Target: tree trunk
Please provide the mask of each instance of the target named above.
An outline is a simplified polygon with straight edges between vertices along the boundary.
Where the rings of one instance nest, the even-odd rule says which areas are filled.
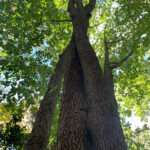
[[[61,108],[61,117],[59,133],[58,142],[58,150],[84,150],[84,143],[85,131],[86,111],[84,111],[85,96],[84,91],[84,84],[83,75],[79,58],[76,51],[76,53],[71,62],[71,64],[68,71],[65,72],[64,80],[63,99],[62,97]]]
[[[82,68],[83,72],[84,79],[85,85],[85,91],[88,104],[87,131],[90,136],[90,142],[92,146],[91,149],[94,150],[127,150],[127,147],[124,138],[120,122],[119,114],[118,113],[118,109],[114,94],[114,88],[112,74],[109,65],[109,61],[108,54],[106,53],[104,73],[102,74],[100,66],[91,46],[88,39],[87,35],[87,31],[89,19],[89,8],[88,10],[83,6],[81,1],[76,1],[70,0],[72,3],[72,7],[70,7],[69,11],[72,18],[74,32],[76,45]],[[92,0],[89,3],[88,8],[91,6]]]
[[[52,118],[53,112],[55,108],[56,102],[57,97],[60,90],[60,84],[63,77],[64,72],[68,66],[69,66],[73,56],[74,56],[74,51],[72,51],[73,47],[74,46],[72,41],[71,41],[64,51],[64,52],[60,58],[59,62],[57,63],[56,68],[54,73],[50,79],[48,86],[48,88],[42,101],[40,105],[39,111],[37,113],[35,122],[33,126],[32,132],[29,139],[25,145],[25,150],[46,150],[46,148],[48,144],[48,140],[50,132],[50,128],[52,123]]]
[[[72,39],[67,49],[69,53],[66,58],[67,58],[61,70],[56,71],[56,75],[52,78],[52,82],[44,99],[40,107],[33,129],[30,140],[27,142],[26,150],[45,150],[47,145],[49,132],[50,128],[53,109],[54,109],[56,96],[59,90],[56,85],[60,82],[63,73],[65,70],[63,93],[61,108],[61,113],[59,133],[58,140],[57,150],[128,150],[125,142],[118,112],[117,104],[114,93],[114,87],[113,83],[112,70],[110,70],[109,57],[108,51],[105,51],[105,59],[104,74],[102,71],[101,67],[94,51],[89,41],[87,34],[89,23],[90,16],[91,12],[95,6],[96,0],[89,0],[89,4],[83,7],[82,0],[69,0],[68,10],[72,19],[73,29],[73,34]]]

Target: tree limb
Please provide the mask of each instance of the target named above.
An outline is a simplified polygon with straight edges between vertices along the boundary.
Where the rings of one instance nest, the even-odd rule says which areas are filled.
[[[74,16],[76,11],[75,4],[74,6],[75,2],[74,0],[69,0],[68,5],[68,11],[72,17],[73,16]]]
[[[133,51],[132,49],[128,54],[129,55],[127,55],[118,62],[112,62],[110,65],[111,69],[118,68],[119,67],[126,61],[130,58],[131,55],[132,57]]]
[[[87,13],[91,13],[93,9],[94,9],[96,4],[96,0],[89,0],[89,3],[85,6],[85,10],[86,8]]]
[[[82,0],[74,0],[77,6],[80,10],[83,9],[83,5]]]
[[[65,23],[63,22],[71,23],[73,21],[70,19],[64,19],[62,20],[50,20],[50,22],[57,23]]]
[[[110,64],[109,59],[109,47],[108,43],[109,45],[107,38],[106,39],[106,34],[104,30],[104,50],[105,56],[104,69],[104,73],[109,67],[109,62]]]

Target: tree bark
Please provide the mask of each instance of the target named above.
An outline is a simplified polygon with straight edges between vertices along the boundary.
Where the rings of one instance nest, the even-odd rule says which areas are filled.
[[[92,146],[91,149],[98,150],[127,150],[127,147],[124,138],[119,117],[117,104],[114,93],[114,88],[112,74],[109,65],[109,59],[107,51],[106,52],[104,73],[101,76],[101,69],[95,54],[90,44],[87,36],[87,32],[88,24],[89,20],[88,13],[82,4],[78,4],[78,3],[74,2],[74,6],[76,3],[77,7],[72,8],[73,11],[70,10],[70,15],[72,18],[73,25],[76,44],[77,49],[80,59],[83,71],[84,80],[85,84],[86,97],[88,101],[88,108],[87,127],[87,131],[90,136],[90,142]]]
[[[79,57],[76,52],[71,62],[71,64],[68,71],[65,72],[64,80],[64,84],[63,95],[61,106],[61,117],[58,141],[58,150],[84,150],[85,125],[86,117],[87,113],[84,109],[85,104],[84,85],[83,75],[80,62]]]
[[[59,133],[57,150],[127,150],[127,147],[124,138],[119,116],[117,104],[115,97],[113,80],[112,73],[109,62],[109,55],[107,47],[105,49],[105,58],[104,73],[102,70],[98,60],[94,51],[89,41],[87,34],[89,23],[90,15],[95,6],[96,0],[89,0],[89,4],[84,7],[81,0],[69,0],[68,10],[72,19],[73,29],[73,34],[72,39],[64,54],[66,53],[66,56],[63,62],[63,64],[59,63],[58,66],[61,65],[61,67],[56,67],[56,71],[50,82],[50,85],[46,94],[41,104],[32,132],[31,137],[26,146],[26,150],[45,150],[48,142],[48,137],[51,125],[52,113],[54,109],[56,101],[56,96],[60,89],[58,86],[63,76],[64,71],[65,73],[64,78],[63,95],[61,107],[61,113]]]
[[[54,73],[50,79],[46,93],[40,105],[39,111],[37,113],[35,122],[33,126],[32,132],[29,139],[26,144],[24,149],[27,150],[45,150],[47,146],[50,132],[50,128],[52,123],[52,118],[53,112],[55,108],[56,102],[57,97],[60,90],[60,88],[61,80],[62,80],[65,69],[69,67],[68,66],[70,63],[74,54],[74,51],[72,51],[73,47],[73,42],[71,41],[60,58],[60,59],[57,65]]]

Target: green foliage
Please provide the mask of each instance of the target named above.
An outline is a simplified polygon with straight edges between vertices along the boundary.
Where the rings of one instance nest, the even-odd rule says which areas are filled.
[[[12,118],[9,122],[4,125],[6,126],[1,129],[0,127],[0,147],[4,149],[4,150],[8,148],[9,147],[13,147],[17,149],[22,149],[24,144],[25,140],[27,137],[25,133],[25,132],[26,131],[17,124],[20,120],[21,122],[21,117],[23,117],[19,114],[14,114],[13,113]]]
[[[127,142],[128,146],[130,150],[148,150],[150,146],[149,137],[150,139],[150,129],[146,126],[145,126],[141,129],[137,128],[135,131],[131,130],[131,128],[129,124],[124,125],[125,127],[125,129],[124,129]]]
[[[1,49],[5,50],[0,53],[2,55],[8,57],[2,57],[0,71],[1,69],[1,76],[4,76],[4,79],[0,83],[5,86],[11,86],[11,91],[6,94],[2,94],[1,101],[6,99],[11,102],[15,103],[20,100],[26,100],[29,104],[34,102],[33,99],[38,100],[40,96],[44,94],[46,87],[49,74],[51,74],[60,53],[62,53],[64,46],[66,42],[66,38],[70,35],[69,31],[63,30],[69,25],[63,25],[61,26],[52,21],[55,18],[60,19],[66,15],[64,11],[62,14],[62,10],[58,10],[53,2],[53,1],[44,0],[34,1],[36,0],[29,1],[25,1],[27,0],[21,2],[17,0],[0,2],[1,6],[0,23],[1,27],[0,32],[0,41]],[[18,100],[13,96],[18,95]],[[59,36],[63,34],[63,37]],[[30,95],[27,93],[33,93]],[[59,43],[56,41],[60,41]]]
[[[49,139],[49,145],[48,146],[50,150],[53,149],[54,146],[54,149],[57,143],[57,136],[58,138],[57,134],[58,136],[59,123],[60,109],[60,100],[59,100],[56,106],[56,108],[53,115],[53,122],[52,120],[53,123],[51,129],[51,133]]]

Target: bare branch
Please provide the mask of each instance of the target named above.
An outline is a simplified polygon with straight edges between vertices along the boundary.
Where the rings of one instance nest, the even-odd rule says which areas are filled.
[[[105,32],[104,30],[104,44],[105,58],[105,65],[108,66],[109,64],[109,46],[108,43],[109,45],[108,41],[109,42],[106,37]]]
[[[96,0],[89,0],[89,4],[86,5],[85,8],[87,12],[87,13],[91,13],[93,9],[94,9],[96,4]]]
[[[76,11],[75,4],[75,0],[69,0],[68,5],[68,11],[72,17],[73,16],[74,16]]]
[[[68,7],[68,12],[69,12],[71,16],[75,16],[78,11],[79,10],[83,10],[84,7],[83,6],[82,0],[69,0]]]
[[[62,20],[50,20],[50,22],[57,23],[62,23],[66,22],[67,23],[71,23],[73,21],[70,19],[66,19]]]
[[[107,42],[111,45],[124,41],[126,41],[128,40],[124,37],[120,36],[119,38],[117,37],[115,37],[115,40],[111,40]]]
[[[81,11],[83,9],[83,5],[82,0],[74,0],[76,5],[77,5],[77,6]]]
[[[90,28],[94,28],[99,26],[101,24],[99,23],[97,24],[95,24],[91,26],[88,27]]]
[[[131,55],[132,57],[133,51],[132,49],[128,54],[129,55],[127,55],[118,62],[112,62],[110,65],[111,69],[113,69],[119,67],[126,61],[130,58]]]

